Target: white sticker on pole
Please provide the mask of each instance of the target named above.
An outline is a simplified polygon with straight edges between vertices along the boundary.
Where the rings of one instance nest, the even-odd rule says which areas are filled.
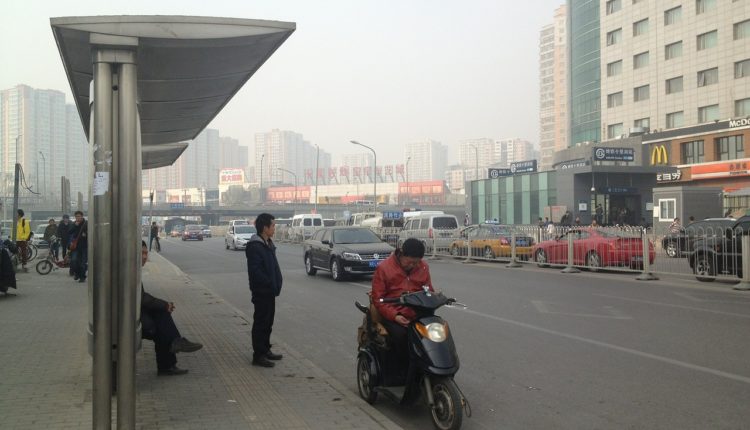
[[[109,187],[109,172],[95,172],[93,184],[93,196],[99,196],[103,195],[108,191]]]

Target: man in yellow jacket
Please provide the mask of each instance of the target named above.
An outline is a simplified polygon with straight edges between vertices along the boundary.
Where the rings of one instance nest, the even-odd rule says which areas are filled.
[[[16,236],[16,243],[19,249],[23,271],[29,271],[26,267],[28,255],[28,251],[27,248],[30,237],[31,231],[29,223],[24,217],[25,213],[22,209],[18,209],[18,218]]]

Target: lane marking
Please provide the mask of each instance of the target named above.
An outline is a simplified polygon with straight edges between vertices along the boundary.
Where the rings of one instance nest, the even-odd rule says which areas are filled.
[[[741,304],[750,304],[750,297],[740,296],[729,296],[733,299],[729,300],[724,300],[727,296],[726,294],[721,296],[723,299],[701,298],[701,294],[697,294],[679,293],[675,292],[674,294],[680,297],[684,298],[693,302],[702,303],[718,303]],[[710,296],[716,297],[716,295],[707,295]]]
[[[500,322],[548,334],[593,345],[616,351],[622,352],[640,357],[649,359],[676,366],[720,377],[747,384],[750,384],[750,377],[745,376],[723,371],[678,360],[634,349],[592,339],[538,326],[467,309],[453,308],[453,309]]]
[[[680,309],[697,311],[742,318],[750,318],[750,315],[737,313],[714,310],[695,307],[667,303],[636,299],[612,295],[602,294],[594,294],[592,295],[597,296],[627,301],[652,305],[659,306],[676,308]]]
[[[531,303],[536,308],[539,313],[546,314],[591,318],[599,318],[623,320],[631,320],[633,318],[616,309],[611,306],[602,306],[602,308],[606,314],[581,313],[579,312],[563,312],[554,310],[554,306],[566,305],[561,303],[548,302],[537,300],[532,300]]]

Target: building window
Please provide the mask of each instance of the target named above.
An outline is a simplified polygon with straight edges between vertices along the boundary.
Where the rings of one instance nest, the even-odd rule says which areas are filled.
[[[682,164],[694,164],[704,162],[704,140],[697,140],[699,141],[685,142],[681,144],[681,160]]]
[[[735,116],[740,117],[745,117],[750,116],[750,98],[744,98],[746,99],[736,100],[735,103]]]
[[[740,78],[750,76],[750,59],[740,61],[735,63],[735,78]]]
[[[649,26],[649,20],[648,18],[635,22],[633,25],[633,35],[634,37],[642,35],[648,32]]]
[[[614,76],[619,75],[622,73],[622,60],[618,60],[607,65],[607,76],[610,77]],[[750,69],[747,70],[750,71]]]
[[[710,32],[704,33],[697,36],[697,50],[699,51],[715,47],[717,44],[718,38],[718,34],[717,30],[715,30]]]
[[[682,41],[678,41],[665,46],[665,59],[667,60],[683,56],[682,55],[682,51],[683,45]]]
[[[683,91],[683,77],[679,76],[671,79],[666,80],[666,94],[678,93]]]
[[[677,112],[669,113],[666,116],[666,127],[669,129],[681,127],[684,125],[684,114],[682,110]]]
[[[607,46],[609,46],[614,45],[621,42],[622,38],[622,29],[620,28],[615,30],[614,30],[607,33]]]
[[[608,15],[618,11],[622,8],[622,4],[621,0],[608,0],[606,3],[606,14]]]
[[[697,74],[697,86],[702,87],[718,83],[718,68],[706,69],[708,70],[699,71]]]
[[[716,0],[696,0],[696,15],[698,15],[713,9],[716,7]]]
[[[618,93],[609,94],[607,97],[607,108],[611,108],[623,105],[623,92],[616,92]]]
[[[649,98],[650,90],[650,86],[648,85],[638,87],[634,88],[634,101],[636,102],[646,100],[650,99]]]
[[[704,123],[717,120],[719,119],[719,104],[714,104],[716,105],[712,105],[701,107],[699,107],[698,112],[698,123]]]
[[[661,199],[658,201],[659,213],[659,221],[673,221],[676,216],[676,199]]]
[[[640,119],[636,119],[634,122],[634,127],[638,127],[643,128],[648,130],[650,126],[650,118],[642,118]]]
[[[639,69],[648,65],[649,63],[649,52],[647,51],[642,53],[636,54],[633,58],[633,68],[635,69]]]
[[[614,138],[622,135],[623,133],[623,123],[619,123],[617,124],[613,124],[608,126],[607,128],[608,134],[608,138]]]
[[[682,12],[682,6],[677,6],[677,7],[664,11],[664,26],[675,24],[681,20]]]
[[[734,24],[733,33],[734,40],[744,39],[750,35],[750,20],[746,20],[741,22]]]
[[[742,134],[737,136],[732,136],[719,138],[715,140],[715,145],[717,153],[717,160],[732,160],[744,158],[744,144]]]

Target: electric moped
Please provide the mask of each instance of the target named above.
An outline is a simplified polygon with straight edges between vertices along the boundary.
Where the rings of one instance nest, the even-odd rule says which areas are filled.
[[[426,285],[421,291],[405,294],[399,297],[379,299],[384,303],[396,303],[414,309],[417,317],[409,324],[407,332],[409,359],[408,365],[396,359],[383,328],[377,321],[379,315],[373,305],[367,307],[355,301],[355,306],[365,314],[357,361],[357,383],[360,396],[369,403],[374,404],[380,393],[401,405],[411,405],[423,395],[430,409],[434,426],[440,430],[455,430],[460,429],[465,409],[467,417],[471,415],[469,403],[454,381],[454,376],[459,368],[459,360],[455,345],[447,322],[434,313],[441,306],[464,306],[438,292],[430,291]]]

